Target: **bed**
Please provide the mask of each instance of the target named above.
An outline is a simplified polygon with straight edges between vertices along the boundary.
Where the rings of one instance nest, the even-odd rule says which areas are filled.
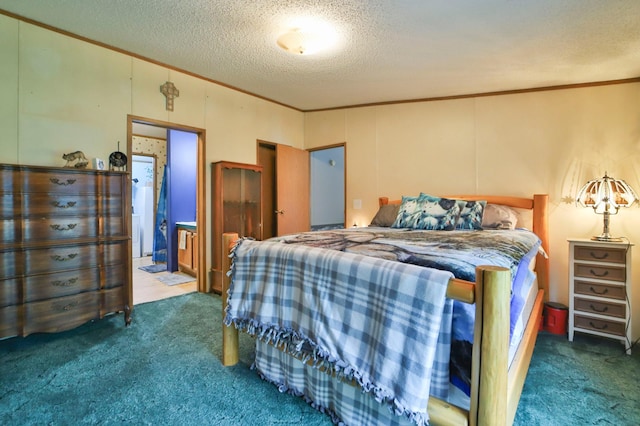
[[[423,383],[414,388],[413,382],[383,386],[376,385],[389,379],[384,373],[374,372],[370,375],[368,370],[354,372],[349,362],[343,365],[349,354],[343,355],[341,347],[333,348],[330,343],[326,344],[325,331],[315,331],[321,326],[313,324],[313,332],[306,329],[302,339],[295,329],[275,332],[273,328],[253,318],[241,319],[233,308],[248,303],[251,298],[265,305],[271,290],[261,289],[259,295],[247,293],[234,288],[241,288],[243,283],[250,280],[247,275],[259,276],[265,267],[247,263],[247,274],[233,273],[234,287],[230,293],[231,278],[226,279],[222,293],[225,313],[223,332],[223,365],[234,365],[238,360],[238,328],[257,336],[257,367],[261,374],[272,374],[268,379],[295,394],[301,395],[317,408],[330,414],[336,422],[355,423],[368,423],[390,412],[394,423],[403,424],[461,424],[499,425],[512,423],[535,343],[548,281],[548,227],[547,223],[548,195],[535,195],[531,198],[467,195],[442,197],[448,199],[483,202],[487,205],[507,206],[532,212],[528,226],[539,240],[539,246],[530,265],[535,265],[535,273],[531,289],[519,323],[518,344],[511,344],[514,333],[514,320],[510,315],[513,298],[512,278],[519,274],[514,268],[506,265],[476,264],[473,276],[475,282],[454,277],[453,273],[441,274],[439,270],[416,265],[384,259],[385,253],[376,257],[363,256],[371,245],[365,246],[364,253],[359,245],[354,254],[346,253],[337,254],[333,242],[315,247],[304,240],[296,250],[304,250],[304,257],[310,253],[323,257],[318,262],[326,265],[336,257],[336,262],[364,262],[365,267],[358,263],[356,268],[364,268],[374,277],[371,284],[374,295],[366,294],[371,305],[380,304],[380,287],[376,287],[388,274],[385,268],[390,267],[404,279],[410,274],[411,291],[422,291],[425,286],[419,283],[429,281],[429,291],[439,293],[433,298],[439,302],[429,302],[430,310],[447,312],[448,301],[454,301],[473,306],[472,339],[467,405],[459,404],[432,394],[424,396],[424,414],[415,407],[414,389],[422,390]],[[441,361],[439,352],[451,347],[451,330],[444,333],[449,316],[455,316],[451,312],[443,315],[438,312],[439,321],[434,321],[434,317],[426,317],[425,322],[418,325],[416,318],[421,318],[423,309],[412,311],[389,297],[384,303],[384,312],[393,311],[387,304],[397,310],[393,315],[402,316],[405,311],[411,314],[407,316],[411,329],[429,330],[424,332],[424,340],[431,339],[431,343],[421,346],[422,336],[418,340],[418,347],[403,347],[410,353],[425,354],[425,368],[415,368],[414,358],[407,361],[403,352],[402,365],[412,365],[407,370],[417,370],[426,376],[428,393],[437,393],[439,388],[435,364]],[[328,397],[333,401],[346,401],[353,406],[382,407],[380,412],[346,422],[334,408],[315,395],[324,394],[325,390],[315,392],[298,389],[285,370],[289,368],[293,370],[304,368],[304,381],[313,380],[325,381],[335,394]],[[289,281],[304,281],[305,303],[321,303],[329,298],[314,287],[330,281],[329,276],[337,275],[316,268],[319,275],[299,276],[292,267]],[[236,243],[237,234],[226,234],[221,244],[232,251],[227,268],[235,267],[231,262],[240,262],[238,250],[272,250],[271,246],[288,250],[296,244],[284,244],[280,241],[263,244],[259,242]],[[356,230],[356,240],[373,233],[387,242],[396,239],[395,234],[390,237],[382,229]],[[280,315],[284,318],[291,314],[278,299],[273,323],[278,323]],[[400,204],[403,200],[390,201],[382,196],[379,201],[381,206]],[[388,365],[376,358],[376,363],[393,372],[394,363]],[[350,293],[344,299],[345,304],[359,298]],[[340,342],[348,338],[330,329]],[[305,240],[305,236],[287,236],[288,242],[292,239]],[[406,372],[397,370],[392,377],[404,377]],[[474,233],[474,238],[490,234],[494,231]],[[359,281],[352,291],[359,291],[365,281]],[[445,301],[441,307],[439,300],[441,292]],[[444,281],[443,291],[435,290]],[[278,264],[278,259],[266,263]],[[281,291],[274,282],[275,291]],[[396,334],[391,341],[398,342]],[[308,264],[300,268],[310,269]],[[309,341],[315,342],[312,346],[308,346]],[[355,268],[352,263],[347,268]],[[376,323],[370,319],[366,323]],[[324,343],[316,345],[316,340]],[[332,358],[332,353],[340,353]],[[273,267],[282,270],[282,266]],[[450,381],[448,376],[443,380]]]

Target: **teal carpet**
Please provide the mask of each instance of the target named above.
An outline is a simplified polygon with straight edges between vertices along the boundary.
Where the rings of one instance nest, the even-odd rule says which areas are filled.
[[[300,398],[279,393],[274,386],[262,381],[249,367],[252,355],[252,340],[241,334],[241,363],[231,369],[220,365],[220,298],[214,295],[191,294],[136,306],[131,327],[124,327],[123,316],[117,315],[59,334],[40,334],[0,341],[0,425],[134,424],[168,425],[331,425],[329,417],[318,412]],[[541,333],[517,413],[515,425],[640,425],[640,346],[631,357],[623,355],[621,346],[614,342],[581,336],[571,345],[562,337]]]

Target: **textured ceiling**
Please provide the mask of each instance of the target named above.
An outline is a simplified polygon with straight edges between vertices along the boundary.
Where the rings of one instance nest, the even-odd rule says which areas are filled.
[[[640,0],[317,0],[48,0],[0,0],[0,9],[186,71],[301,110],[309,110],[343,106],[604,81],[640,77]],[[300,16],[318,16],[335,25],[340,41],[339,47],[311,56],[295,56],[280,49],[276,43],[278,36],[292,26],[291,20]]]

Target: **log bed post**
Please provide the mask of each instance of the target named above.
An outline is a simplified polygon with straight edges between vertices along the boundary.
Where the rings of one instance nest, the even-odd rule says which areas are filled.
[[[506,268],[491,266],[481,266],[476,269],[476,307],[474,331],[474,340],[472,352],[472,371],[471,402],[469,416],[470,425],[489,426],[502,426],[507,424],[508,380],[508,360],[510,324],[510,290],[511,286],[510,271]]]
[[[222,246],[223,260],[222,267],[223,275],[221,296],[222,298],[222,310],[223,322],[222,331],[223,347],[222,362],[224,366],[231,366],[237,364],[239,357],[239,333],[236,327],[232,325],[228,326],[224,325],[224,320],[226,309],[228,302],[228,292],[231,279],[225,272],[231,270],[231,259],[229,256],[229,251],[232,246],[238,239],[238,233],[223,233]]]

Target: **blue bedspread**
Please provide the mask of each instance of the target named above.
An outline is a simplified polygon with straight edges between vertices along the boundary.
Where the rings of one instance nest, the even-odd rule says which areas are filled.
[[[426,408],[429,395],[447,397],[452,303],[445,297],[447,284],[452,273],[378,258],[274,241],[260,242],[242,239],[233,252],[232,280],[225,322],[257,336],[260,340],[281,345],[289,352],[348,379],[355,379],[360,386],[397,414],[405,416],[418,425],[426,424],[428,420]]]

